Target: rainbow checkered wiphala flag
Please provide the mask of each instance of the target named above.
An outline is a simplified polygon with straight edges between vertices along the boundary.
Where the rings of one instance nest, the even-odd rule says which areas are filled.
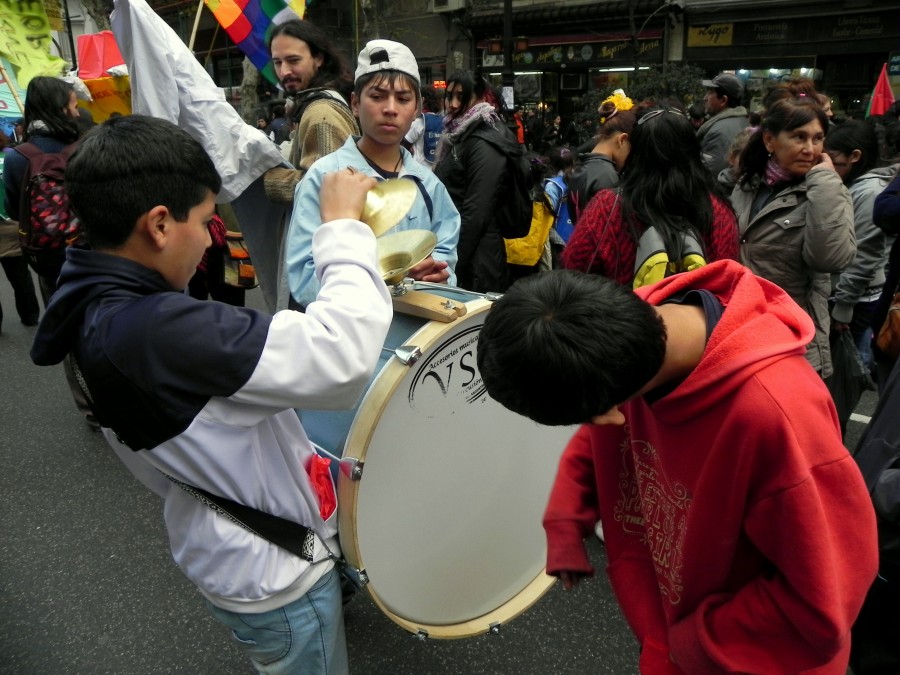
[[[266,45],[266,34],[276,17],[287,11],[293,12],[298,18],[303,18],[307,2],[303,0],[203,0],[231,39],[243,52],[263,75],[273,83],[277,83],[269,52]],[[279,17],[279,23],[283,20]]]

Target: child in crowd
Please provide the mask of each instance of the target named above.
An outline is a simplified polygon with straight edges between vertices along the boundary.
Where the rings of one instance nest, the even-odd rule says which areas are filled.
[[[293,408],[351,408],[370,379],[392,316],[390,297],[378,271],[374,234],[358,218],[373,180],[354,171],[339,171],[321,179],[321,219],[313,244],[324,300],[311,302],[305,314],[285,310],[273,316],[252,309],[196,300],[183,292],[211,240],[208,228],[222,181],[204,148],[182,129],[157,118],[133,115],[111,119],[91,132],[69,162],[66,174],[67,191],[93,250],[68,249],[56,292],[39,327],[30,355],[37,365],[54,365],[72,352],[82,385],[108,442],[132,472],[165,500],[164,513],[174,562],[201,591],[213,616],[228,626],[260,672],[346,673],[347,665],[340,582],[334,559],[338,553],[335,486],[311,445]],[[296,553],[271,542],[226,514],[247,506],[265,520],[275,516],[308,528]]]
[[[348,138],[342,148],[314,163],[298,186],[286,246],[286,269],[291,298],[298,307],[304,307],[315,298],[320,286],[312,253],[312,241],[320,223],[320,191],[323,175],[347,167],[378,179],[405,177],[416,183],[419,192],[411,209],[393,231],[416,229],[433,231],[438,238],[433,254],[406,274],[415,280],[455,284],[454,268],[457,258],[456,251],[460,227],[460,216],[446,189],[433,173],[419,164],[401,144],[421,106],[420,79],[417,63],[412,53],[405,45],[387,40],[372,40],[359,53],[351,104],[352,109],[359,121],[363,136]]]

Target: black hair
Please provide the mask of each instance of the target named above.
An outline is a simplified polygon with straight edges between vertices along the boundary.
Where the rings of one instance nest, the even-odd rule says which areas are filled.
[[[58,78],[41,76],[33,78],[29,83],[26,92],[24,119],[24,140],[28,141],[36,130],[31,126],[35,121],[42,121],[47,127],[45,133],[63,142],[70,143],[76,140],[80,135],[79,120],[71,117],[66,112],[74,88],[70,83]]]
[[[629,289],[607,278],[569,270],[556,270],[520,279],[491,307],[479,336],[477,360],[482,380],[489,394],[506,408],[544,425],[567,425],[587,422],[633,397],[660,371],[666,354],[666,328],[656,310]]]
[[[562,147],[554,147],[548,150],[546,157],[546,163],[550,168],[550,175],[555,175],[562,170],[564,178],[567,182],[571,179],[575,163],[575,158],[574,154],[570,148],[564,146]]]
[[[423,86],[420,91],[422,99],[422,106],[425,111],[430,112],[440,112],[440,104],[437,93],[436,93],[434,88],[430,86]]]
[[[343,93],[349,91],[352,86],[353,79],[346,57],[334,44],[324,31],[309,21],[296,19],[272,26],[267,37],[267,46],[271,54],[271,45],[274,38],[283,35],[297,39],[306,43],[313,57],[321,56],[323,60],[315,75],[310,82],[310,88],[325,88],[334,89]]]
[[[463,114],[468,108],[475,94],[475,77],[468,71],[459,69],[451,73],[446,82],[445,97],[454,84],[459,84],[461,89],[461,100],[463,104],[461,109],[459,115]]]
[[[856,179],[877,166],[880,162],[880,150],[878,138],[874,126],[867,121],[855,120],[848,120],[830,130],[825,142],[825,149],[838,152],[848,156],[855,150],[859,150],[861,154],[860,159],[852,165],[850,170],[843,180],[846,185],[852,184]]]
[[[706,118],[705,105],[702,100],[700,101],[696,101],[689,106],[688,110],[688,114],[691,119],[696,120],[702,120]]]
[[[221,179],[212,161],[202,146],[185,131],[165,120],[141,115],[129,115],[109,119],[88,133],[68,162],[65,175],[67,192],[73,209],[83,224],[89,241],[94,248],[117,248],[126,242],[140,217],[158,205],[165,205],[178,223],[187,220],[190,210],[202,202],[210,192],[217,194],[221,188]]]
[[[413,92],[418,106],[421,101],[421,94],[419,84],[414,78],[407,73],[395,70],[380,70],[360,76],[355,82],[353,92],[359,100],[364,88],[371,82],[378,79],[378,84],[385,84],[393,88],[398,79],[403,81],[409,89]]]
[[[624,164],[620,183],[623,219],[631,228],[633,237],[638,240],[647,226],[656,226],[670,250],[678,250],[678,232],[692,231],[702,239],[708,236],[712,229],[713,213],[710,194],[718,194],[719,188],[713,175],[703,164],[699,140],[688,118],[679,112],[669,108],[659,108],[641,115],[630,136],[631,150]]]
[[[825,134],[828,134],[829,126],[827,116],[815,98],[811,96],[805,96],[801,98],[786,98],[775,101],[771,106],[767,107],[759,129],[750,139],[741,155],[738,172],[740,176],[739,184],[744,185],[755,176],[764,176],[769,157],[763,138],[765,131],[775,135],[785,131],[792,131],[815,120],[819,121]]]

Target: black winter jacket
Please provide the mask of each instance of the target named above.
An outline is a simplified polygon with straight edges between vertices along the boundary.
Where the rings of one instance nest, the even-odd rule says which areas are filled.
[[[519,150],[513,134],[500,124],[495,127],[484,121],[476,121],[457,138],[449,137],[450,148],[435,167],[434,172],[446,187],[461,216],[461,228],[458,246],[457,279],[460,287],[479,292],[504,292],[511,283],[504,242],[495,218],[498,211],[502,209],[509,192],[507,185],[507,153]]]

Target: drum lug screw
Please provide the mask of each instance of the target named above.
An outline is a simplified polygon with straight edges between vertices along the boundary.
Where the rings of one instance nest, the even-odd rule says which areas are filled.
[[[358,458],[348,457],[341,458],[339,464],[340,472],[349,478],[353,481],[359,481],[362,477],[364,463],[359,462]]]
[[[446,309],[451,310],[456,308],[456,307],[455,303],[451,300],[450,301],[449,299],[444,302],[442,306]]]
[[[498,300],[503,297],[503,293],[489,292],[484,295],[485,299],[491,302],[494,302]]]
[[[415,364],[421,357],[422,353],[419,347],[413,345],[411,346],[404,345],[395,349],[395,354],[400,361],[405,365],[410,366]]]
[[[498,621],[489,625],[489,633],[492,635],[498,635],[501,630],[501,625]]]
[[[413,635],[416,639],[423,642],[427,640],[429,636],[428,632],[424,630],[420,629]]]

